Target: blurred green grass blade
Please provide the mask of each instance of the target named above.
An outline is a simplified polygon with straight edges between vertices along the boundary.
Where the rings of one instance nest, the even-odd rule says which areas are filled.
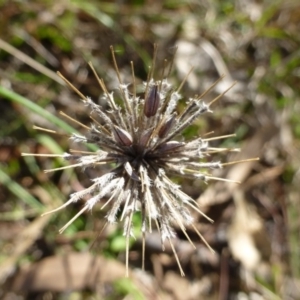
[[[121,278],[123,279],[119,279],[114,282],[114,288],[118,291],[120,295],[129,296],[130,294],[130,298],[136,300],[145,300],[145,298],[144,296],[139,289],[131,279],[127,278]]]
[[[75,129],[69,125],[65,122],[38,105],[34,103],[30,100],[16,93],[1,86],[0,87],[0,96],[2,96],[8,99],[9,100],[22,105],[30,110],[35,113],[38,114],[43,117],[47,120],[63,130],[67,133],[71,134],[74,133],[80,133]],[[87,148],[93,151],[95,151],[99,149],[94,145],[87,145]]]
[[[0,183],[4,186],[8,188],[15,196],[33,208],[38,209],[42,211],[43,207],[43,206],[40,202],[24,189],[24,188],[14,181],[0,168]]]
[[[76,131],[74,128],[63,121],[38,105],[34,103],[28,99],[16,93],[1,86],[0,87],[0,95],[4,97],[9,100],[22,105],[30,110],[35,113],[38,114],[57,126],[62,129],[68,133],[75,133]]]
[[[94,3],[89,3],[87,0],[86,2],[84,1],[73,0],[72,3],[87,13],[95,18],[99,21],[105,26],[109,28],[113,28],[115,24],[114,20],[107,14],[100,10]]]
[[[43,134],[38,134],[40,135],[36,135],[36,138],[38,142],[42,145],[43,145],[49,150],[53,153],[63,153],[65,152],[62,148],[51,136]],[[60,161],[64,161],[62,158]]]
[[[11,211],[3,212],[0,213],[0,221],[14,221],[23,220],[27,218],[33,218],[37,216],[37,214],[39,214],[41,213],[40,209],[38,212],[36,209],[32,208],[30,209],[26,209],[26,211],[22,210],[24,209],[19,210],[15,210]]]

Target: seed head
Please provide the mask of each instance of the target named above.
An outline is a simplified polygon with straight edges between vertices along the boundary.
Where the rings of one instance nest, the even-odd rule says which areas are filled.
[[[223,163],[205,161],[205,157],[218,150],[209,147],[208,138],[198,137],[188,141],[184,141],[181,135],[183,131],[198,118],[210,111],[211,104],[222,96],[226,91],[208,104],[199,97],[190,98],[183,112],[176,112],[178,100],[185,98],[180,94],[181,85],[177,90],[170,84],[165,73],[158,79],[153,79],[154,67],[150,70],[143,95],[139,96],[136,93],[133,64],[131,82],[133,88],[129,90],[129,82],[123,83],[117,65],[113,49],[111,48],[114,62],[119,82],[119,94],[123,104],[119,105],[113,94],[108,92],[103,80],[98,77],[93,67],[92,69],[103,91],[103,97],[109,105],[109,110],[107,110],[79,92],[69,81],[59,74],[64,80],[81,98],[83,102],[90,110],[93,123],[89,126],[82,124],[86,131],[84,136],[74,133],[69,137],[74,143],[93,144],[100,150],[93,152],[76,151],[59,155],[66,160],[76,162],[67,167],[78,167],[86,168],[107,165],[111,168],[106,174],[93,178],[91,186],[78,192],[73,193],[65,204],[51,212],[57,211],[89,195],[88,199],[79,213],[66,224],[59,232],[63,232],[80,214],[92,210],[97,203],[103,203],[102,208],[110,204],[110,208],[106,216],[108,224],[117,221],[117,213],[121,211],[120,221],[124,223],[124,235],[126,239],[126,265],[128,270],[129,239],[133,236],[133,214],[137,212],[141,214],[142,223],[141,228],[143,243],[143,265],[144,261],[146,234],[151,233],[154,225],[160,233],[162,246],[167,240],[170,244],[182,275],[184,274],[171,239],[175,237],[173,226],[177,224],[189,241],[193,244],[186,231],[186,227],[192,227],[208,247],[211,249],[194,225],[190,210],[196,211],[212,222],[212,220],[200,211],[195,201],[181,190],[179,185],[175,184],[169,177],[175,176],[206,181],[217,178],[212,177],[207,170],[221,168]],[[46,171],[55,171],[64,167]],[[217,81],[210,89],[217,85]]]

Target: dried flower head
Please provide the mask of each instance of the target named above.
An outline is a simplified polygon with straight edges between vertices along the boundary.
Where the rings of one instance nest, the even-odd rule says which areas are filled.
[[[171,181],[170,176],[181,176],[192,179],[199,178],[205,181],[212,179],[222,179],[213,177],[205,170],[220,168],[224,165],[218,161],[212,162],[206,162],[205,157],[218,149],[209,147],[208,138],[198,137],[185,142],[180,135],[192,122],[205,113],[210,112],[211,105],[223,95],[226,91],[207,104],[200,99],[219,82],[214,83],[210,88],[201,95],[188,100],[185,109],[179,114],[176,110],[178,101],[184,97],[180,93],[184,80],[178,89],[174,88],[167,79],[170,71],[165,68],[160,79],[153,79],[156,51],[156,47],[152,66],[147,80],[144,84],[144,93],[141,97],[136,94],[136,88],[133,64],[131,62],[132,76],[132,91],[128,89],[130,83],[122,81],[115,57],[113,48],[111,47],[115,67],[119,83],[119,93],[123,105],[118,105],[113,94],[108,92],[103,80],[98,77],[92,65],[90,65],[103,91],[103,97],[109,105],[108,111],[81,93],[66,79],[60,74],[63,79],[80,97],[83,102],[91,111],[92,125],[88,126],[81,124],[86,130],[86,135],[73,134],[69,137],[74,143],[95,144],[99,150],[95,152],[71,151],[60,156],[66,160],[76,162],[67,167],[80,167],[84,168],[101,166],[105,164],[111,167],[109,172],[93,179],[90,187],[70,195],[70,199],[60,207],[50,212],[55,212],[89,195],[83,207],[59,232],[63,232],[76,218],[86,211],[90,211],[100,201],[106,200],[102,208],[110,204],[110,209],[107,214],[107,224],[115,222],[118,211],[122,211],[120,219],[124,224],[124,235],[126,239],[126,268],[128,273],[129,238],[133,236],[133,213],[140,211],[142,222],[141,228],[143,243],[143,265],[144,263],[146,233],[151,233],[153,225],[160,231],[162,246],[166,240],[170,243],[182,275],[184,274],[172,242],[175,233],[172,227],[174,223],[178,225],[188,240],[193,245],[186,231],[186,227],[192,227],[207,246],[211,249],[194,225],[190,210],[194,210],[212,222],[212,220],[202,213],[194,200],[183,192],[178,185]],[[67,168],[64,167],[45,171],[48,172]]]

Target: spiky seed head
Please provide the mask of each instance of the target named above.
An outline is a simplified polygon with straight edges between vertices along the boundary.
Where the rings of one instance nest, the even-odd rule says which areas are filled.
[[[218,162],[207,162],[202,160],[211,152],[207,139],[196,137],[189,141],[182,141],[181,133],[195,120],[206,112],[210,111],[210,105],[204,103],[202,99],[195,97],[189,100],[184,110],[178,115],[176,110],[178,101],[184,97],[179,93],[179,89],[173,88],[165,76],[156,80],[150,76],[154,73],[152,68],[148,81],[145,85],[145,96],[138,96],[128,90],[128,84],[122,82],[114,54],[112,49],[113,58],[118,77],[120,94],[123,105],[119,106],[115,100],[114,94],[108,92],[103,80],[99,78],[92,66],[94,72],[103,91],[103,97],[108,103],[110,108],[109,112],[78,91],[67,79],[60,75],[65,81],[81,98],[91,112],[93,123],[90,127],[82,124],[87,133],[83,136],[74,133],[69,137],[74,143],[90,143],[96,145],[99,150],[93,153],[80,151],[58,155],[69,161],[76,161],[68,167],[80,167],[85,168],[104,165],[110,166],[110,171],[93,179],[91,186],[78,192],[73,193],[65,204],[51,212],[56,211],[89,195],[91,196],[85,203],[81,211],[59,231],[62,232],[81,214],[87,210],[92,210],[97,203],[105,201],[101,208],[111,205],[106,217],[108,223],[114,223],[117,218],[117,212],[121,209],[122,213],[120,219],[124,224],[124,234],[126,238],[126,265],[128,270],[129,239],[133,236],[133,214],[139,211],[142,220],[143,258],[144,263],[146,233],[151,233],[154,225],[161,234],[162,245],[168,239],[172,248],[182,275],[184,274],[171,239],[176,236],[172,225],[177,224],[189,241],[193,244],[186,232],[186,227],[193,227],[202,240],[208,245],[194,225],[189,209],[194,210],[212,221],[199,210],[196,202],[182,191],[179,186],[172,182],[169,176],[182,176],[186,178],[207,180],[213,179],[205,169],[221,168],[222,164]],[[134,77],[126,80],[135,83]]]

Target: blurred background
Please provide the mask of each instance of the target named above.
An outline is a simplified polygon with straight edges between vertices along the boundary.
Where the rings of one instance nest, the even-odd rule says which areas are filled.
[[[299,203],[300,165],[300,83],[300,4],[298,0],[203,0],[67,1],[9,1],[1,0],[0,6],[0,286],[1,299],[274,299],[300,299],[300,207]],[[58,70],[83,93],[101,102],[101,90],[87,63],[91,61],[110,91],[116,89],[117,83],[109,46],[114,46],[119,67],[125,82],[130,83],[130,61],[134,62],[138,87],[146,77],[153,53],[153,43],[158,43],[158,68],[164,58],[171,59],[178,47],[169,81],[178,86],[192,66],[193,70],[182,90],[185,99],[201,93],[224,73],[225,77],[207,97],[208,101],[237,81],[237,85],[212,107],[214,113],[199,119],[184,134],[186,139],[213,131],[215,136],[236,133],[235,137],[212,142],[213,147],[241,148],[241,152],[235,155],[227,154],[213,158],[228,161],[258,157],[259,161],[228,166],[214,175],[241,181],[240,185],[211,181],[207,186],[201,182],[175,178],[185,192],[195,199],[203,211],[214,220],[213,225],[195,214],[195,224],[217,253],[213,255],[192,231],[187,230],[198,249],[193,248],[178,229],[178,238],[174,243],[186,276],[181,277],[170,247],[162,251],[159,234],[155,232],[147,237],[145,271],[141,272],[140,218],[136,218],[136,240],[132,241],[130,252],[130,277],[125,279],[125,243],[122,233],[122,223],[108,227],[99,235],[105,221],[105,211],[95,210],[82,215],[61,236],[57,231],[81,209],[84,200],[51,215],[40,215],[66,202],[70,194],[88,186],[96,170],[69,169],[47,174],[42,170],[67,165],[62,159],[22,157],[21,152],[60,154],[73,146],[65,135],[53,135],[33,129],[33,124],[66,133],[82,129],[59,114],[60,110],[81,122],[89,124],[89,113],[76,94],[68,88],[56,74]],[[178,109],[184,106],[183,100]]]

